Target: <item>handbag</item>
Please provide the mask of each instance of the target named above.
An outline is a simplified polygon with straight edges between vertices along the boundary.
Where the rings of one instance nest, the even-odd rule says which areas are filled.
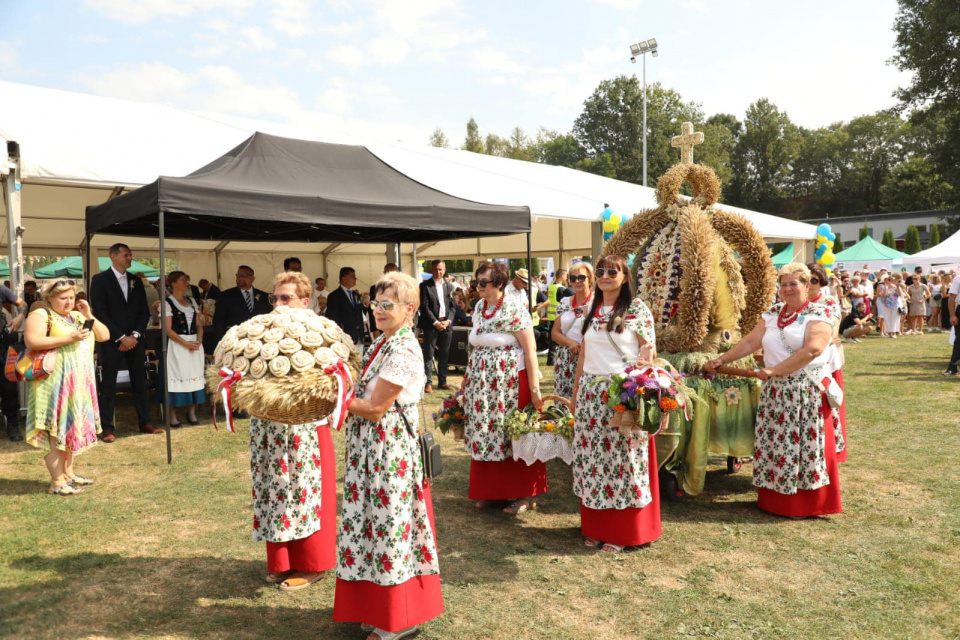
[[[442,473],[442,460],[440,446],[435,443],[432,433],[426,432],[418,436],[412,427],[404,413],[398,401],[395,400],[395,406],[409,433],[418,440],[422,461],[422,465],[424,473],[424,477],[429,479],[438,476]]]
[[[26,348],[22,335],[22,333],[18,341],[8,347],[7,356],[4,371],[6,379],[11,382],[29,381],[34,382],[45,378],[55,370],[57,349],[37,350]],[[52,316],[47,309],[47,319],[46,336],[50,335],[52,324]]]

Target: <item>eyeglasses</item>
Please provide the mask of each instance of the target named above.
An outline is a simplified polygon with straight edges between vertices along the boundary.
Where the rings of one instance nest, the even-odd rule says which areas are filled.
[[[268,294],[268,300],[271,305],[275,305],[279,300],[286,304],[287,304],[298,297],[286,294],[281,294],[277,295],[273,294]]]
[[[597,278],[606,276],[611,277],[615,277],[619,272],[619,270],[615,268],[599,268],[595,271]]]
[[[54,283],[54,287],[57,288],[65,286],[75,286],[75,280],[59,280]]]
[[[820,282],[820,281],[817,277],[813,277],[810,279],[810,283],[813,284],[819,284]]]
[[[493,280],[479,279],[476,282],[477,287],[480,288],[485,287],[491,284],[493,284]]]
[[[399,304],[388,300],[380,301],[375,300],[370,302],[370,306],[374,309],[380,309],[385,312],[389,313],[393,311]]]
[[[234,275],[238,278],[245,278],[243,279],[255,277],[252,275],[254,274],[242,273],[238,273]]]
[[[588,277],[585,273],[581,275],[572,275],[568,278],[571,283],[578,282],[582,282],[586,281]]]

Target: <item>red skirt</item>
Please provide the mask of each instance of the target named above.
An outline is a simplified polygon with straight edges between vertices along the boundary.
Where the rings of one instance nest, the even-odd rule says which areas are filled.
[[[531,465],[509,458],[503,461],[483,461],[471,460],[468,498],[472,500],[511,500],[539,495],[547,492],[547,476],[545,463],[539,461]],[[530,403],[531,397],[526,373],[522,372],[519,378],[519,389],[518,406],[523,407]]]
[[[822,410],[825,420],[825,451],[826,467],[830,484],[815,490],[799,490],[793,495],[782,494],[770,489],[758,488],[758,508],[773,514],[788,517],[809,517],[841,513],[842,509],[834,427],[831,410],[824,395],[822,403]]]
[[[333,620],[337,622],[357,622],[369,624],[386,631],[394,632],[414,626],[438,617],[444,612],[439,574],[414,577],[399,585],[387,586],[378,585],[370,581],[353,581],[337,578],[336,582]],[[436,529],[429,480],[424,480],[423,493],[431,526],[436,537]]]
[[[838,370],[833,373],[833,377],[840,387],[844,392],[844,400],[838,410],[840,418],[842,437],[846,447],[841,451],[837,453],[837,462],[846,462],[849,448],[849,441],[847,435],[846,399],[843,379],[842,370]]]
[[[336,466],[335,451],[329,426],[324,425],[317,428],[321,465],[321,528],[308,537],[284,542],[267,542],[267,572],[283,572],[293,570],[308,572],[322,572],[335,568],[337,560],[336,535],[337,504],[336,485]]]
[[[662,534],[658,472],[655,438],[649,438],[648,471],[652,501],[646,506],[642,508],[608,509],[594,509],[583,506],[582,501],[580,506],[581,518],[581,531],[585,537],[620,546],[639,546],[658,539]]]

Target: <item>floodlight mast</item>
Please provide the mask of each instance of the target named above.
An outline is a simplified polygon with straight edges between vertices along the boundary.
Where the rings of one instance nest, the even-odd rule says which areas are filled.
[[[643,56],[643,122],[642,145],[642,162],[643,186],[647,187],[647,145],[646,141],[647,135],[646,85],[646,54],[651,53],[653,57],[658,57],[658,45],[655,37],[635,44],[630,45],[631,59],[631,63],[635,64],[637,55]]]

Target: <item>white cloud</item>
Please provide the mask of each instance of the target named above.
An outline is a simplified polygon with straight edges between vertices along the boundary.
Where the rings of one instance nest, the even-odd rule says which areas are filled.
[[[592,0],[597,4],[610,6],[617,9],[631,9],[636,8],[640,5],[642,0]]]
[[[108,38],[102,35],[96,34],[87,34],[85,35],[75,36],[76,41],[85,44],[104,44],[109,42]]]
[[[468,59],[468,64],[473,68],[483,72],[490,72],[500,74],[519,74],[525,72],[527,68],[523,65],[512,58],[507,53],[502,50],[496,49],[483,49],[469,54]]]
[[[18,62],[19,54],[15,46],[12,42],[0,40],[0,68],[1,68],[8,72],[10,71],[19,69],[19,64]]]
[[[367,114],[381,112],[397,107],[406,102],[396,96],[386,84],[372,82],[366,83],[348,82],[340,77],[335,77],[328,80],[329,87],[316,99],[316,107],[322,111],[343,115],[352,113],[357,102]]]
[[[401,38],[393,36],[382,36],[372,40],[368,48],[369,60],[383,64],[398,64],[404,62],[410,50],[410,46],[407,41]]]
[[[93,10],[112,20],[133,24],[144,24],[161,17],[182,17],[190,15],[196,11],[206,12],[216,10],[243,11],[251,6],[251,0],[85,0],[84,5],[87,9]]]
[[[324,25],[320,27],[320,31],[325,34],[340,37],[344,37],[358,34],[363,30],[364,24],[362,21],[352,22],[343,21],[335,24]]]
[[[294,38],[303,36],[312,32],[311,17],[314,0],[273,0],[271,12],[270,23],[273,28]]]
[[[362,65],[365,60],[364,53],[357,47],[350,45],[333,47],[326,52],[326,57],[331,61],[338,64],[350,67],[356,67]]]
[[[244,47],[257,51],[262,51],[274,48],[276,46],[273,40],[266,35],[260,27],[251,26],[242,29],[240,33],[245,38]]]

